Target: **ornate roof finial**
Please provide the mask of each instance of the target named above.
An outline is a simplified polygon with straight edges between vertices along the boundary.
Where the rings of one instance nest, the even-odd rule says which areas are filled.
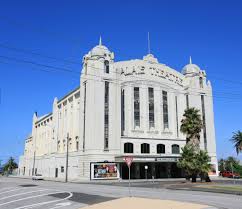
[[[102,44],[102,39],[100,35],[99,43],[100,47]]]
[[[150,45],[150,40],[149,31],[148,34],[148,41],[147,39],[148,43],[148,54],[151,54]]]
[[[190,59],[189,63],[192,64],[192,57],[190,55]]]

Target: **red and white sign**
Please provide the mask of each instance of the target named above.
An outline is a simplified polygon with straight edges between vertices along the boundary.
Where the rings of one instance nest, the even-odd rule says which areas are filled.
[[[124,159],[128,167],[130,167],[133,161],[133,157],[125,157]]]

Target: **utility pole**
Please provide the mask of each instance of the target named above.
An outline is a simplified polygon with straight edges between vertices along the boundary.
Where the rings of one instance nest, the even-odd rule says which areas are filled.
[[[68,159],[69,155],[68,157],[69,153],[69,133],[67,133],[67,141],[66,156],[66,170],[65,168],[66,171],[65,182],[68,182]]]
[[[235,185],[235,180],[234,176],[233,165],[231,161],[230,164],[233,178],[233,182]]]

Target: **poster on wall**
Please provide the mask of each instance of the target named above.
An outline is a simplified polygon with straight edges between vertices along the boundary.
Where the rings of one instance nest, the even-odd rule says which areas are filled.
[[[91,179],[115,179],[119,178],[118,166],[117,163],[91,163]]]

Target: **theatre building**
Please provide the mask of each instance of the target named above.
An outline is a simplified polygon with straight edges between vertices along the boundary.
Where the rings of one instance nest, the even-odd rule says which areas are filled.
[[[114,62],[114,54],[101,42],[84,56],[82,70],[80,74],[80,86],[60,99],[54,98],[52,112],[43,116],[39,116],[34,112],[31,135],[26,139],[24,153],[20,158],[19,175],[30,176],[36,174],[42,174],[45,178],[52,179],[84,180],[128,178],[128,168],[124,161],[125,156],[132,156],[131,179],[150,178],[165,178],[180,177],[184,174],[177,166],[177,162],[180,156],[181,149],[186,143],[186,136],[180,132],[181,121],[186,108],[194,107],[200,110],[200,114],[204,123],[200,139],[200,148],[207,151],[211,159],[211,175],[217,175],[217,168],[216,145],[214,125],[213,99],[211,83],[206,79],[206,72],[190,61],[180,72],[164,64],[159,63],[153,54],[148,54],[141,59]]]

